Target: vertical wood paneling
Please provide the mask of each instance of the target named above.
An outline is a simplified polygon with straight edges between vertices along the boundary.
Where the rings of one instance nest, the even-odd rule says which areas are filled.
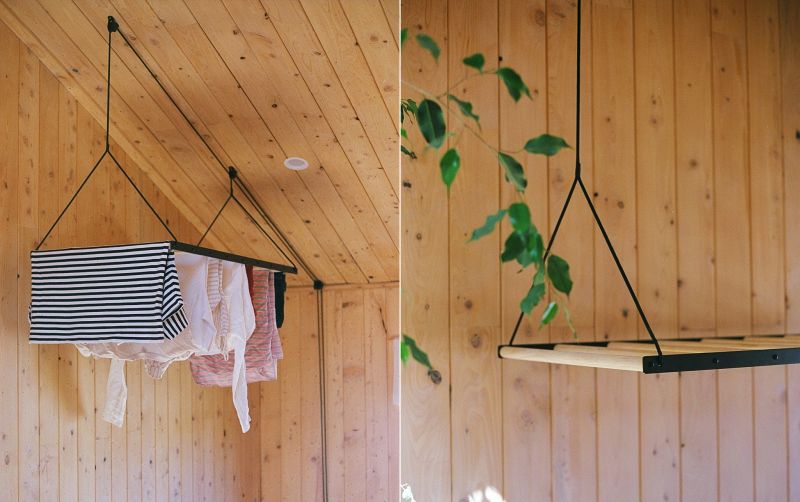
[[[401,333],[412,337],[422,346],[441,375],[441,383],[434,384],[424,369],[410,364],[402,370],[401,483],[413,483],[413,491],[420,500],[451,500],[452,465],[451,460],[450,395],[451,376],[450,372],[449,259],[448,202],[447,193],[438,173],[438,156],[432,151],[423,151],[417,159],[402,158],[402,255],[407,267],[401,267]],[[441,43],[442,53],[438,64],[427,53],[409,43],[403,50],[401,74],[418,85],[440,92],[448,85],[448,3],[437,0],[403,2],[402,9],[402,26],[429,34]],[[407,127],[412,143],[421,146],[424,140],[414,127]],[[403,98],[423,99],[418,93],[403,87]],[[439,215],[434,218],[415,218],[415,214]]]
[[[455,385],[451,386],[452,462],[453,499],[466,498],[472,491],[491,486],[503,492],[502,421],[502,366],[496,355],[496,347],[499,343],[501,322],[499,264],[485,261],[487,256],[496,256],[500,248],[500,240],[497,233],[465,246],[471,231],[482,223],[488,214],[496,213],[499,207],[500,176],[496,169],[470,169],[471,166],[496,165],[496,155],[482,143],[466,134],[459,144],[459,153],[468,176],[460,176],[451,188],[449,203],[450,261],[460,266],[450,268],[450,345],[451,381],[456,382],[473,382],[473,385]],[[450,1],[448,5],[448,85],[452,85],[471,72],[461,61],[464,56],[480,51],[490,63],[498,59],[498,3],[494,1]],[[458,94],[480,110],[482,134],[491,145],[498,145],[498,113],[496,105],[499,89],[497,81],[490,79],[472,79],[459,85]]]
[[[596,370],[564,366],[555,366],[550,369],[552,460],[552,499],[557,500],[594,500],[597,496],[597,445]],[[575,144],[575,94],[577,27],[577,6],[568,1],[549,1],[547,11],[548,56],[547,67],[548,132],[565,137],[570,144]],[[585,287],[574,288],[569,301],[579,341],[595,339],[594,318],[594,264],[595,258],[594,223],[589,210],[576,194],[554,245],[554,252],[568,260],[573,281]],[[581,42],[581,166],[582,178],[591,192],[593,184],[592,132],[592,2],[583,2]],[[550,219],[556,218],[565,199],[575,168],[574,152],[570,150],[550,158],[548,164],[550,188]],[[551,340],[571,339],[571,335],[562,328],[551,328]]]
[[[344,500],[361,500],[367,497],[366,477],[367,469],[366,432],[364,426],[366,418],[365,385],[365,365],[364,350],[366,334],[364,319],[365,312],[363,292],[354,290],[348,290],[341,293],[341,322],[342,384],[343,388],[342,411],[342,418],[344,454],[344,467],[343,472],[345,483]]]
[[[321,500],[323,495],[323,467],[324,459],[322,455],[322,417],[320,404],[321,400],[320,348],[321,335],[317,321],[317,293],[308,289],[300,295],[302,300],[298,314],[300,320],[299,327],[301,358],[300,357],[301,377],[300,385],[302,396],[300,414],[302,426],[302,434],[299,439],[301,446],[301,459],[302,463],[300,478],[302,485],[302,500]],[[380,331],[372,333],[379,335]],[[386,455],[382,461],[386,462]]]
[[[38,348],[39,356],[39,387],[38,391],[39,411],[39,489],[41,500],[58,500],[58,417],[59,413],[58,398],[58,345],[43,345]],[[59,111],[58,100],[60,83],[40,64],[40,133],[39,137],[40,165],[38,190],[39,204],[39,240],[50,226],[60,210],[56,193],[58,189],[57,178],[58,174],[59,140],[57,125],[59,121]],[[57,235],[50,237],[56,242]]]
[[[58,363],[59,385],[58,399],[60,407],[59,422],[59,497],[64,500],[79,499],[79,485],[77,459],[78,455],[78,399],[77,370],[78,362],[76,349],[70,345],[59,345],[58,350]],[[64,208],[77,187],[77,177],[81,176],[77,162],[78,111],[77,102],[62,86],[59,91],[59,166],[58,181],[59,187],[58,198],[59,206]],[[77,208],[73,208],[64,215],[59,225],[59,246],[69,247],[77,245]],[[88,168],[81,166],[82,173],[88,172]]]
[[[19,217],[18,246],[17,318],[22,319],[23,326],[28,311],[24,299],[30,297],[30,263],[27,250],[35,246],[38,240],[38,198],[39,160],[39,62],[28,47],[20,44],[19,79],[19,106],[18,213]],[[39,383],[38,350],[27,343],[24,329],[18,329],[18,361],[19,367],[18,400],[20,457],[28,460],[19,466],[19,492],[22,499],[39,500],[39,402],[37,398]]]
[[[333,290],[327,297],[324,305],[325,329],[327,335],[325,339],[325,360],[328,361],[326,369],[326,394],[328,398],[326,405],[326,429],[328,453],[327,458],[328,480],[328,491],[330,498],[344,498],[345,490],[345,431],[343,421],[343,410],[345,389],[343,379],[343,337],[344,331],[341,293]]]
[[[386,290],[387,301],[385,314],[387,335],[386,344],[386,350],[387,372],[385,376],[387,383],[387,392],[389,397],[387,426],[388,432],[388,495],[389,502],[399,502],[400,495],[396,488],[401,485],[400,461],[401,463],[401,372],[400,349],[400,296],[399,285]]]
[[[752,321],[754,333],[772,333],[785,331],[784,240],[784,197],[781,128],[780,32],[777,1],[748,1],[746,5],[747,33],[749,146],[751,198],[750,206],[752,263]],[[755,495],[757,500],[784,500],[788,495],[786,399],[788,370],[784,367],[755,368],[753,375]]]
[[[678,239],[678,284],[679,336],[699,336],[713,334],[716,323],[716,310],[697,298],[715,302],[714,207],[712,128],[711,71],[710,6],[708,1],[675,0],[674,5],[675,112]],[[716,397],[717,376],[711,372],[694,372],[680,375],[680,466],[681,494],[684,500],[716,500],[718,487],[717,406],[708,406]]]
[[[533,365],[512,361],[502,363],[502,382],[503,479],[516,480],[503,493],[510,500],[536,499],[543,500],[550,498],[550,392],[549,369],[544,365]],[[546,60],[547,56],[546,1],[511,1],[499,3],[498,31],[499,35],[498,64],[515,68],[528,82],[534,99],[524,98],[516,103],[502,88],[499,100],[499,147],[507,152],[517,150],[530,138],[547,128]],[[531,208],[534,221],[541,222],[540,232],[548,234],[548,185],[547,158],[540,155],[521,154],[518,158],[525,167],[531,189],[526,191],[525,198]],[[531,284],[533,269],[521,274],[513,266],[501,269],[501,296],[509,301],[502,301],[500,340],[508,338],[516,323],[519,313],[517,299],[525,295]],[[518,340],[524,344],[548,336],[548,330],[540,330],[528,317],[521,326]],[[519,199],[515,189],[504,182],[500,187],[501,207],[506,207]],[[505,241],[511,229],[507,222],[502,227],[501,243]],[[539,318],[546,302],[542,302],[532,318]]]
[[[168,392],[168,422],[167,426],[168,436],[168,470],[169,474],[168,487],[168,500],[181,500],[182,488],[181,479],[182,471],[181,466],[183,461],[182,454],[180,429],[181,421],[181,390],[180,373],[173,367],[173,371],[167,373],[163,378],[167,380]],[[116,464],[113,469],[116,473]],[[235,434],[235,430],[230,431]]]
[[[0,113],[3,117],[0,133],[0,166],[4,167],[0,175],[0,223],[3,233],[9,238],[4,238],[0,244],[0,272],[8,285],[0,297],[0,328],[4,337],[14,337],[11,346],[16,346],[17,331],[19,327],[17,314],[18,310],[17,285],[16,287],[18,235],[17,229],[19,224],[17,184],[18,172],[18,144],[19,124],[17,119],[19,100],[19,78],[20,46],[18,38],[3,24],[0,28],[0,54],[4,64],[0,74]],[[0,386],[0,401],[6,407],[0,417],[0,485],[8,487],[8,495],[12,498],[19,497],[19,465],[16,459],[19,455],[18,406],[17,386],[18,380],[18,351],[5,349],[0,352],[0,377],[5,385]]]
[[[712,0],[712,43],[714,124],[716,265],[723,273],[717,273],[717,329],[721,334],[748,333],[751,326],[751,246],[742,244],[750,242],[748,144],[746,27],[744,2],[735,0]],[[753,414],[743,410],[753,410],[752,379],[753,371],[749,368],[718,373],[720,498],[726,500],[754,492],[753,475]]]
[[[636,2],[634,9],[635,99],[637,209],[638,295],[647,309],[648,319],[656,333],[678,333],[677,291],[678,269],[677,257],[676,206],[674,70],[672,5],[668,2],[644,0]],[[679,376],[674,374],[639,377],[641,499],[655,501],[680,499],[679,416]]]
[[[787,332],[800,332],[800,263],[794,259],[795,251],[800,243],[800,231],[795,223],[800,215],[800,200],[793,196],[792,190],[800,184],[797,170],[790,167],[800,163],[800,45],[796,40],[796,34],[800,32],[800,4],[792,1],[782,0],[779,5],[781,76],[783,157],[785,206],[785,237],[786,327]],[[800,451],[794,447],[800,440],[800,375],[800,368],[790,366],[787,370],[787,388],[789,459],[789,467],[788,471],[790,500],[800,497]]]
[[[377,500],[387,500],[390,493],[394,492],[396,487],[389,487],[389,464],[385,460],[389,457],[388,434],[388,400],[389,392],[387,388],[387,352],[386,347],[388,335],[387,324],[387,295],[384,289],[366,290],[364,295],[365,317],[365,332],[373,335],[365,337],[365,397],[367,405],[366,410],[366,444],[368,467],[366,474],[367,492]]]
[[[637,277],[636,244],[636,187],[634,111],[634,79],[633,12],[631,4],[622,5],[593,4],[592,52],[594,175],[595,203],[632,283],[636,284]],[[639,477],[629,475],[637,471],[639,464],[639,437],[630,433],[639,428],[638,403],[638,377],[624,372],[597,370],[597,446],[598,458],[615,457],[615,462],[598,462],[598,500],[626,500],[639,495]],[[598,339],[636,338],[638,321],[630,300],[605,244],[598,235],[595,245],[595,316]]]

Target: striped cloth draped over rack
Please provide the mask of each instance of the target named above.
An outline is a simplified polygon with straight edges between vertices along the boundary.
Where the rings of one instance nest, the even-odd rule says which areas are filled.
[[[30,312],[30,343],[158,342],[173,338],[188,325],[183,305],[175,263],[175,256],[168,241],[143,244],[38,251],[31,252],[31,266],[32,286]]]

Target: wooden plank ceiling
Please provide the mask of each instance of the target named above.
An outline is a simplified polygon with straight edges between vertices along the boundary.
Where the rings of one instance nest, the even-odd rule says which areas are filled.
[[[241,176],[313,271],[326,283],[358,283],[398,280],[399,213],[398,208],[399,161],[397,152],[399,24],[396,2],[359,0],[0,0],[0,18],[18,35],[95,118],[104,123],[106,83],[107,15],[115,16],[123,31],[225,164],[237,166]],[[209,224],[229,190],[224,168],[215,160],[121,38],[115,36],[112,63],[111,135],[127,154],[201,232]],[[213,245],[260,258],[285,261],[237,208],[230,207],[213,228]],[[305,172],[291,172],[282,165],[288,156],[304,157],[311,165]]]

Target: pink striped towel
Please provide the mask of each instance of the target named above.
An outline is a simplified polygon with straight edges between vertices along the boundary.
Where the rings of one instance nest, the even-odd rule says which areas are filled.
[[[252,270],[251,295],[257,326],[245,346],[245,367],[247,384],[277,379],[277,360],[284,358],[275,318],[275,303],[274,274],[268,270],[257,268]],[[220,355],[197,356],[190,357],[190,366],[194,381],[199,385],[208,386],[231,387],[235,359],[227,355]]]

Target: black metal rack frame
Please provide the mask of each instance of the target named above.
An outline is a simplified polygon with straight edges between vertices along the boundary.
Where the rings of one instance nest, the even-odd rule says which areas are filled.
[[[751,350],[738,350],[725,351],[663,354],[661,345],[652,328],[595,207],[581,176],[580,149],[580,119],[581,59],[581,27],[582,9],[581,0],[577,0],[576,59],[576,76],[575,89],[576,95],[575,164],[573,180],[547,245],[544,256],[545,263],[577,186],[590,209],[596,224],[601,233],[647,333],[650,341],[635,340],[619,342],[635,342],[651,344],[656,353],[655,355],[642,355],[642,363],[641,372],[646,373],[659,373],[791,364],[800,363],[800,347],[763,348],[755,347]],[[521,311],[508,344],[498,346],[498,357],[505,358],[503,353],[506,348],[544,350],[555,350],[556,345],[596,347],[604,347],[613,342],[562,343],[513,344],[524,316]],[[563,356],[541,352],[537,354],[516,354],[515,359],[535,361],[538,356],[545,362],[554,362]],[[631,363],[636,353],[622,355]],[[732,338],[726,337],[714,339],[736,341],[745,337]],[[677,339],[672,341],[701,341],[698,339]],[[785,335],[769,335],[777,338]],[[606,360],[610,360],[614,357],[609,355]],[[596,356],[604,357],[597,352]],[[592,366],[586,362],[585,366]]]
[[[120,29],[119,24],[112,15],[107,17],[108,49],[106,91],[105,149],[60,214],[34,249],[38,251],[106,156],[110,158],[134,189],[172,239],[170,243],[173,250],[186,252],[230,261],[290,274],[297,274],[298,267],[285,251],[250,213],[235,195],[234,186],[238,187],[246,199],[255,209],[262,220],[273,232],[307,275],[311,278],[317,298],[317,317],[320,383],[320,409],[323,491],[323,500],[328,500],[327,487],[327,439],[325,423],[325,394],[324,329],[325,331],[323,292],[324,284],[273,221],[241,178],[234,166],[227,166],[201,133],[195,124],[183,110],[139,52]],[[110,112],[112,35],[117,32],[157,84],[220,166],[225,169],[229,177],[230,183],[228,196],[197,244],[186,243],[178,240],[165,221],[150,203],[110,150]],[[230,201],[234,201],[264,236],[268,239],[290,264],[281,264],[204,247],[200,245],[227,205]]]
[[[754,347],[750,350],[720,350],[691,353],[670,353],[658,355],[649,355],[641,354],[641,372],[645,374],[653,374],[766,366],[796,364],[800,363],[800,343],[795,347],[768,347],[760,348]],[[505,347],[554,351],[557,346],[605,348],[614,343],[641,344],[643,348],[655,348],[649,340],[610,340],[599,342],[571,342],[528,344],[510,344],[498,346],[498,356],[502,358],[501,353]],[[746,342],[749,336],[698,338],[687,338],[663,340],[665,342],[702,342],[706,341],[725,342]],[[796,335],[759,335],[759,338],[775,338],[776,345],[780,345],[780,339]]]
[[[155,209],[110,150],[110,113],[112,34],[118,32],[160,85],[160,81],[122,33],[116,20],[110,15],[108,21],[108,50],[106,92],[105,148],[71,198],[35,248],[38,251],[105,158],[108,157],[131,185],[172,239],[170,243],[173,250],[186,252],[220,259],[289,274],[297,274],[298,270],[294,262],[273,238],[250,213],[235,195],[234,184],[240,187],[250,203],[258,210],[259,214],[278,236],[290,251],[303,265],[306,271],[315,283],[322,283],[309,269],[285,238],[238,176],[237,170],[231,166],[226,167],[230,182],[228,196],[198,242],[194,244],[183,242],[178,239],[167,223]],[[231,201],[235,202],[245,214],[251,223],[265,236],[290,264],[282,264],[200,246],[227,205]],[[222,162],[167,91],[161,87],[182,115],[220,163]]]

